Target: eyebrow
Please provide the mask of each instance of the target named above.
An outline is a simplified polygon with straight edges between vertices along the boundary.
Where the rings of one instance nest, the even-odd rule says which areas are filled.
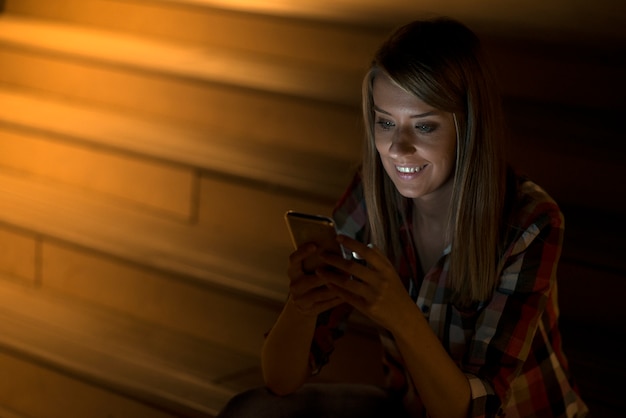
[[[411,115],[410,118],[421,118],[429,116],[436,115],[440,113],[440,111],[436,110],[436,109],[434,110],[419,114]],[[393,116],[388,112],[382,109],[375,105],[373,105],[375,111],[391,116]]]

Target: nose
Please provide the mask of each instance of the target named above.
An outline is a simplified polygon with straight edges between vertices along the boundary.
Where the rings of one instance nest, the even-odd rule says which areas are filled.
[[[403,130],[398,130],[396,134],[392,140],[389,149],[389,155],[394,158],[411,155],[416,152],[416,148],[413,142],[411,137],[408,133]]]

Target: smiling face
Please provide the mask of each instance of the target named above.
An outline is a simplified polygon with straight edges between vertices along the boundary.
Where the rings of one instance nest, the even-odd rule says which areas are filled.
[[[438,197],[449,199],[455,163],[456,147],[456,132],[453,114],[432,107],[414,95],[399,87],[385,73],[380,73],[375,78],[372,92],[374,108],[374,132],[375,144],[384,168],[400,194],[407,198],[428,200]]]

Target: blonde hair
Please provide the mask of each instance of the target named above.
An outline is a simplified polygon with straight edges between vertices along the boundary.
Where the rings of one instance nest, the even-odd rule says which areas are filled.
[[[499,255],[502,249],[503,216],[506,187],[506,166],[504,154],[504,129],[500,98],[477,37],[468,28],[453,20],[440,18],[435,20],[417,21],[400,28],[381,46],[363,83],[363,112],[367,138],[363,161],[363,179],[365,198],[373,242],[393,259],[398,259],[402,253],[400,231],[404,218],[400,216],[407,204],[406,199],[399,194],[383,168],[374,143],[374,107],[372,94],[374,79],[383,71],[398,85],[435,108],[453,113],[457,132],[457,150],[450,215],[449,236],[451,247],[448,286],[454,291],[456,304],[464,305],[488,299],[497,285]]]

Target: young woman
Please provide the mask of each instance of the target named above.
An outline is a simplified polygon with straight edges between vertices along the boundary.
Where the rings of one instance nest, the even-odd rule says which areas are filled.
[[[571,383],[558,329],[556,268],[562,245],[563,220],[557,204],[536,184],[514,175],[504,161],[505,133],[499,99],[476,36],[462,24],[448,19],[412,22],[396,31],[380,48],[363,83],[363,110],[367,134],[362,167],[336,208],[334,217],[342,233],[338,239],[343,247],[359,256],[365,263],[324,253],[321,257],[328,267],[303,272],[302,262],[316,252],[315,244],[303,245],[289,257],[290,298],[266,339],[262,354],[263,371],[268,390],[254,390],[234,398],[222,416],[265,416],[269,417],[340,416],[481,417],[485,416],[584,417],[587,410]],[[356,309],[380,326],[387,386],[383,389],[349,385],[307,385],[305,381],[328,361],[334,339],[341,335],[342,324],[351,310]]]

